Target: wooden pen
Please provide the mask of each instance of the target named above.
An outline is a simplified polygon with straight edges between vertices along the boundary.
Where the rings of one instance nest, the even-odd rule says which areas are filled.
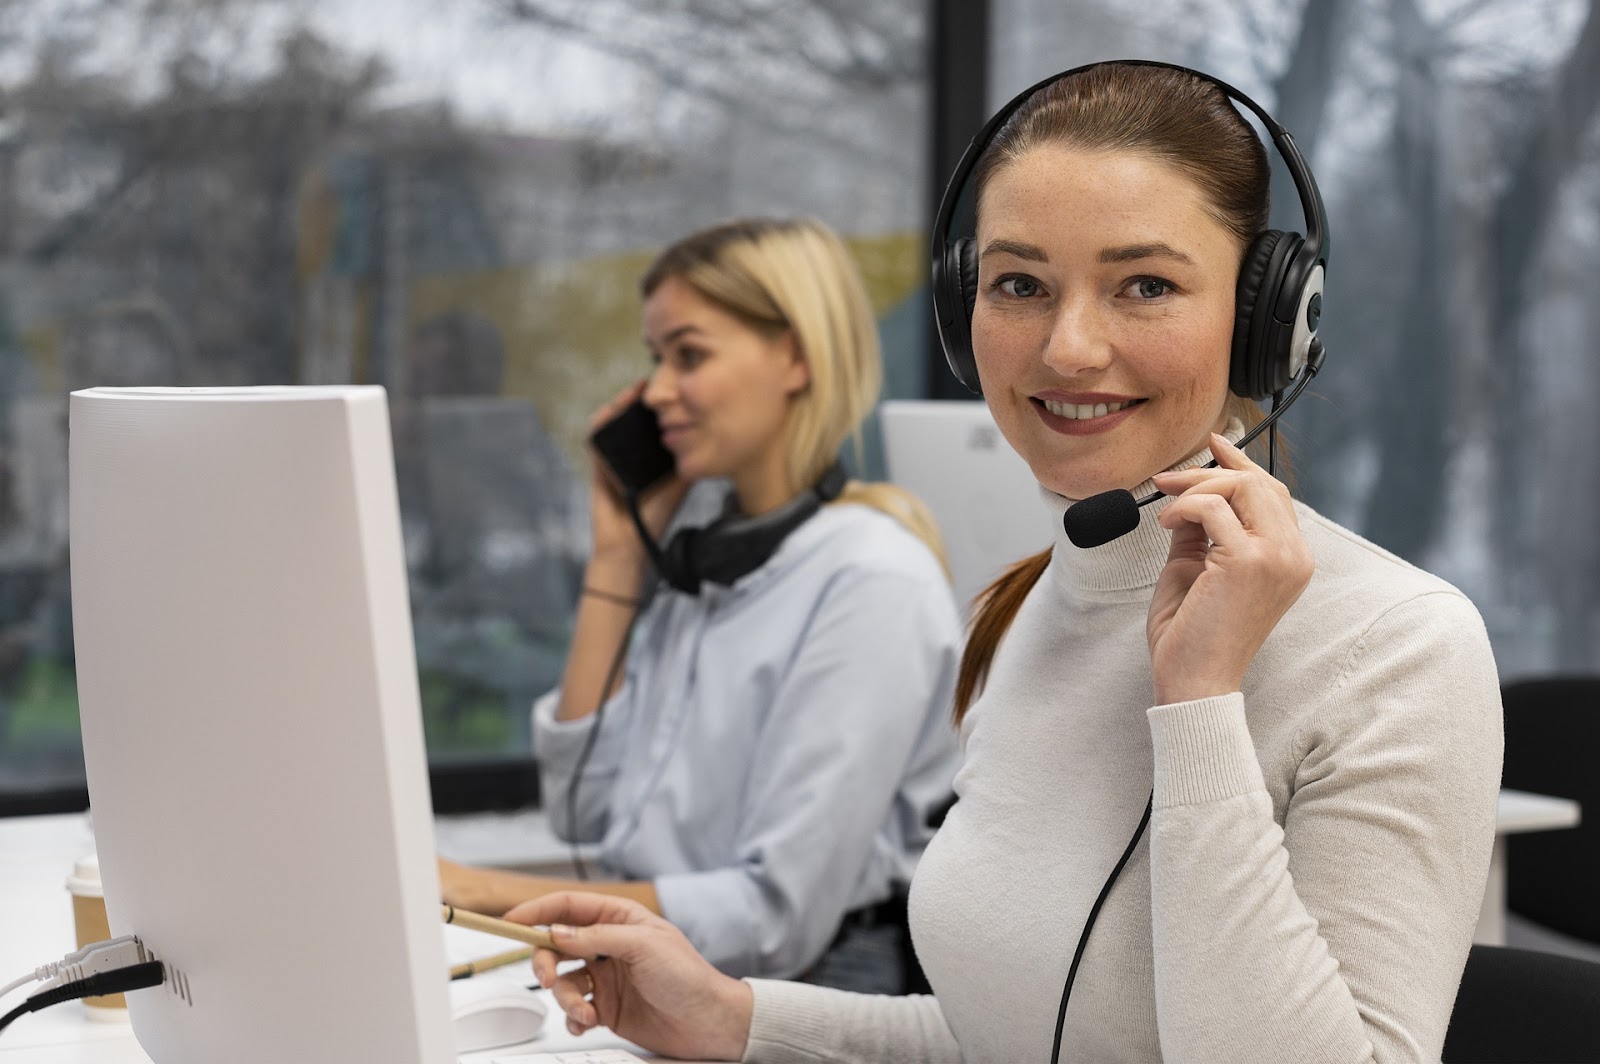
[[[456,965],[449,969],[449,974],[452,981],[470,977],[470,976],[531,959],[533,950],[529,948],[521,948],[500,953]]]
[[[447,904],[441,904],[441,911],[443,922],[528,944],[539,948],[555,950],[556,946],[548,930],[544,928],[525,925],[459,909]]]

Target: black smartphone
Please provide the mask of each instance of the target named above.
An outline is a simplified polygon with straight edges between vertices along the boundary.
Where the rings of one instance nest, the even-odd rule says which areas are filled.
[[[662,442],[659,421],[654,411],[640,400],[636,400],[620,414],[602,425],[591,435],[590,442],[623,486],[637,495],[672,475],[676,467],[675,457]]]

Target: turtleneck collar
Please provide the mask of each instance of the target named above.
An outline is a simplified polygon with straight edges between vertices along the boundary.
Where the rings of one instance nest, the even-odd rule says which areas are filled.
[[[1067,591],[1117,592],[1152,588],[1166,563],[1172,534],[1158,523],[1158,517],[1170,500],[1164,497],[1141,508],[1138,527],[1125,535],[1095,548],[1078,548],[1065,535],[1062,518],[1071,501],[1041,486],[1039,490],[1052,524],[1054,534],[1053,553],[1049,568],[1050,577]],[[1213,457],[1209,447],[1170,467],[1173,471],[1191,468],[1209,463]],[[1237,419],[1231,419],[1222,433],[1230,442],[1243,436],[1245,426]],[[1153,480],[1147,480],[1131,490],[1136,499],[1156,491]]]

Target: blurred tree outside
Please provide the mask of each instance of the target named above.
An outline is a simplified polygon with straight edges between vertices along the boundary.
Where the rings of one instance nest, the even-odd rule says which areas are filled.
[[[583,437],[590,410],[645,370],[636,280],[656,248],[689,230],[738,213],[818,214],[847,235],[887,328],[889,376],[897,395],[921,395],[924,350],[921,176],[924,13],[908,0],[782,4],[520,4],[483,0],[440,8],[409,0],[374,7],[351,0],[0,0],[0,788],[79,776],[66,537],[65,393],[89,385],[383,384],[388,390],[427,739],[432,757],[527,756],[529,701],[558,680],[588,538]],[[594,106],[569,84],[603,87]]]

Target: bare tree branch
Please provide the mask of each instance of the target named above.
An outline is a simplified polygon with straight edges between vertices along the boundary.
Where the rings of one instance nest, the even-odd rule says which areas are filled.
[[[748,10],[733,16],[735,23],[761,29],[747,38],[724,32],[710,32],[699,22],[723,17],[726,6],[703,2],[689,5],[669,21],[659,8],[633,0],[602,0],[582,6],[582,18],[547,0],[490,0],[502,17],[562,34],[599,51],[631,62],[669,87],[718,104],[735,113],[759,113],[763,121],[777,129],[801,134],[884,165],[897,165],[899,160],[873,143],[847,137],[819,121],[820,114],[796,90],[801,87],[793,75],[821,76],[828,85],[875,89],[890,87],[894,80],[867,73],[876,67],[867,58],[849,53],[839,60],[775,37],[767,25],[780,20],[751,20]],[[815,28],[819,7],[813,2],[783,6],[806,14]]]

